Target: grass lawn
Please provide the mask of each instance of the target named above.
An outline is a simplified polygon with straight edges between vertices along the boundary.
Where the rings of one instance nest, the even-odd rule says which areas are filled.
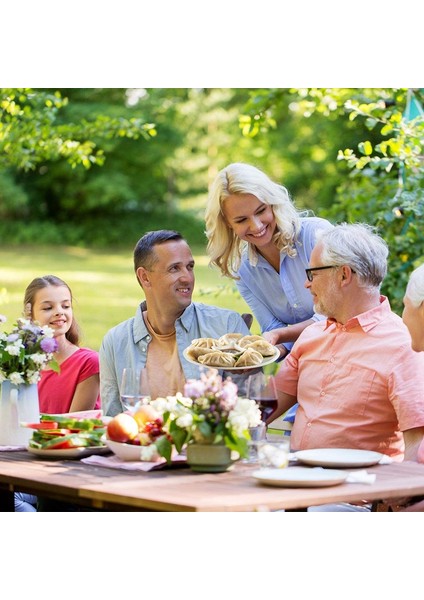
[[[0,295],[0,313],[7,317],[7,323],[2,327],[2,331],[9,331],[16,318],[22,315],[24,290],[33,278],[48,274],[53,274],[65,280],[71,287],[74,297],[74,310],[83,332],[82,344],[98,351],[103,336],[106,331],[118,323],[134,315],[138,304],[145,297],[135,277],[132,264],[132,247],[127,250],[109,251],[92,250],[75,247],[26,247],[8,249],[0,247],[0,292],[5,289]],[[221,278],[217,271],[208,267],[208,259],[203,248],[193,248],[196,264],[195,272],[196,282],[193,300],[242,312],[250,312],[249,308],[240,296],[230,280]],[[251,332],[259,333],[258,323],[254,321]]]

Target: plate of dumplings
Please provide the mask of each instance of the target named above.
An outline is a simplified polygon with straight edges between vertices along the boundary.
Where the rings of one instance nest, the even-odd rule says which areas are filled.
[[[192,340],[190,346],[185,349],[183,353],[185,359],[193,364],[220,369],[231,370],[243,370],[261,367],[274,362],[280,355],[279,349],[265,340],[262,336],[256,335],[245,335],[237,333],[229,333],[217,338],[199,338]]]

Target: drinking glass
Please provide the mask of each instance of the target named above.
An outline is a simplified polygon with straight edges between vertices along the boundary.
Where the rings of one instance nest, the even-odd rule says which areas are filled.
[[[141,403],[145,404],[149,402],[150,398],[150,393],[147,372],[146,368],[139,369],[127,368],[129,367],[123,369],[121,381],[120,394],[123,406],[124,406],[125,410],[132,410],[138,406]]]
[[[264,421],[257,426],[249,427],[250,440],[248,440],[248,453],[246,457],[240,461],[246,464],[253,464],[258,462],[258,443],[266,439],[266,426]]]
[[[281,436],[281,440],[274,440],[266,439],[257,443],[257,458],[261,468],[267,468],[278,469],[287,467],[289,462],[290,440],[288,437]]]
[[[246,394],[249,399],[255,400],[261,412],[261,417],[263,422],[266,422],[276,409],[278,405],[277,394],[274,376],[260,372],[253,375],[249,376],[246,387]]]

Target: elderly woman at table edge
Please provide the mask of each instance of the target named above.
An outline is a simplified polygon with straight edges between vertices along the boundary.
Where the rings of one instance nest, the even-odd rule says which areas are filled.
[[[159,230],[145,233],[136,244],[133,255],[136,278],[144,293],[146,300],[139,305],[135,316],[119,324],[107,332],[102,341],[100,352],[100,379],[102,404],[106,414],[113,416],[124,410],[120,397],[119,384],[124,367],[139,369],[146,367],[151,394],[152,398],[174,394],[182,390],[186,379],[200,377],[200,367],[187,361],[183,356],[183,352],[195,338],[206,337],[217,338],[226,333],[240,333],[246,336],[251,332],[238,312],[191,301],[195,282],[194,270],[195,262],[188,243],[177,231]],[[232,378],[241,389],[247,374],[236,375],[233,371]]]
[[[258,322],[263,336],[269,342],[278,346],[280,353],[280,360],[287,356],[294,342],[305,327],[323,318],[314,309],[312,297],[304,287],[305,274],[304,269],[308,266],[311,252],[315,244],[318,231],[333,228],[328,220],[308,215],[308,211],[298,211],[292,201],[286,188],[273,181],[262,171],[255,166],[243,163],[231,163],[218,173],[211,185],[205,213],[206,233],[208,240],[207,250],[210,258],[210,264],[218,267],[222,275],[234,280],[241,295],[250,307]],[[295,405],[284,418],[293,423],[296,409]]]
[[[411,347],[416,352],[424,352],[424,265],[421,265],[413,271],[409,278],[403,301],[404,307],[402,318],[409,331],[411,338]],[[424,512],[424,498],[417,502],[415,498],[406,501],[388,504],[392,509],[401,512]],[[424,441],[422,441],[418,449],[417,456],[419,462],[424,463]]]
[[[368,226],[363,224],[340,224],[318,236],[317,243],[312,252],[305,285],[312,293],[315,311],[327,316],[327,320],[315,323],[303,331],[277,373],[278,409],[269,420],[273,420],[298,401],[299,405],[291,436],[292,450],[333,447],[355,448],[381,452],[397,460],[417,460],[419,448],[424,436],[424,355],[412,351],[409,333],[399,316],[392,312],[388,299],[380,294],[380,287],[387,270],[388,244]],[[352,506],[346,505],[322,510],[353,510]]]
[[[40,413],[56,414],[100,408],[99,381],[99,360],[97,352],[88,348],[80,347],[80,329],[73,312],[73,297],[71,289],[67,283],[55,275],[46,275],[33,279],[26,289],[24,296],[24,316],[38,322],[41,325],[48,325],[54,332],[54,337],[58,344],[58,348],[54,356],[60,367],[59,373],[50,369],[43,370],[38,385]],[[36,496],[17,493],[15,497],[15,508],[16,512],[35,511]]]

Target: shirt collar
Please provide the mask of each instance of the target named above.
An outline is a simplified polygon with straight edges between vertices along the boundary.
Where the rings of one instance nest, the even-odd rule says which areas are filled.
[[[382,321],[382,320],[387,313],[391,311],[390,303],[387,297],[380,295],[379,305],[365,312],[351,318],[343,325],[339,323],[333,318],[328,318],[325,329],[326,329],[332,325],[336,325],[338,327],[343,327],[346,329],[351,329],[359,325],[365,332],[369,331]]]
[[[143,311],[147,311],[147,305],[145,300],[138,306],[134,322],[133,333],[134,337],[134,341],[136,344],[143,339],[150,335],[143,318]],[[194,302],[192,302],[184,311],[177,321],[180,321],[185,330],[189,331],[192,325],[195,314]]]

